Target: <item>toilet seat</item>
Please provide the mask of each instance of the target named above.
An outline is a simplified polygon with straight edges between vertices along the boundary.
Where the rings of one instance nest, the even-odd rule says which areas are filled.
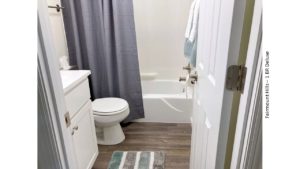
[[[128,103],[124,99],[118,98],[111,97],[107,98],[102,98],[94,100],[92,104],[93,113],[94,115],[103,116],[107,116],[116,115],[121,113],[128,109]]]

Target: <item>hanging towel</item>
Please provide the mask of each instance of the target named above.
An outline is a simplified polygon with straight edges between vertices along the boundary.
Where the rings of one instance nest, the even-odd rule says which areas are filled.
[[[190,64],[194,67],[196,66],[197,45],[197,37],[198,25],[199,15],[200,1],[198,0],[194,0],[191,5],[190,11],[189,14],[188,23],[186,29],[185,36],[184,53],[185,57],[189,60]]]

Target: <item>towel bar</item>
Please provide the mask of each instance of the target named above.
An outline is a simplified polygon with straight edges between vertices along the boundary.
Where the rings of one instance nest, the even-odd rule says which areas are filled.
[[[56,11],[59,12],[60,12],[61,9],[64,9],[64,7],[59,6],[61,5],[56,4],[56,6],[48,6],[48,8],[56,8]]]

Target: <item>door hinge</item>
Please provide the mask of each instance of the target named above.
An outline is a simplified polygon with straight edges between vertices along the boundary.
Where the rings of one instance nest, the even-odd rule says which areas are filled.
[[[64,116],[66,125],[68,128],[71,124],[71,121],[69,112],[67,112],[67,114],[66,112]]]
[[[226,89],[233,91],[238,91],[242,93],[243,93],[245,82],[246,75],[247,69],[244,65],[232,65],[227,68],[226,82]]]

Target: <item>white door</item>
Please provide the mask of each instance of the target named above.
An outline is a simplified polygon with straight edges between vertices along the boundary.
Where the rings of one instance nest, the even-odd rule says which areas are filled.
[[[191,161],[190,166],[191,169],[220,169],[224,168],[224,164],[228,134],[232,100],[233,96],[233,92],[225,89],[225,78],[227,69],[230,65],[234,65],[238,63],[239,52],[242,32],[245,6],[245,0],[200,0],[200,6],[198,36],[198,45],[196,70],[198,74],[198,81],[195,86],[194,99],[193,124]]]
[[[64,98],[63,88],[59,71],[59,63],[57,57],[56,59],[57,54],[53,39],[53,36],[51,31],[51,27],[48,10],[48,5],[46,0],[39,0],[38,3],[38,42],[38,58],[43,75],[42,76],[49,85],[48,90],[50,91],[48,95],[52,98],[49,99],[54,106],[56,110],[53,110],[53,116],[50,117],[52,122],[56,124],[57,128],[57,133],[58,135],[56,139],[57,143],[61,149],[64,158],[60,157],[63,162],[66,168],[79,169],[76,165],[76,159],[74,149],[72,144],[72,137],[70,134],[70,127],[66,126],[65,116],[64,116],[67,111]]]

